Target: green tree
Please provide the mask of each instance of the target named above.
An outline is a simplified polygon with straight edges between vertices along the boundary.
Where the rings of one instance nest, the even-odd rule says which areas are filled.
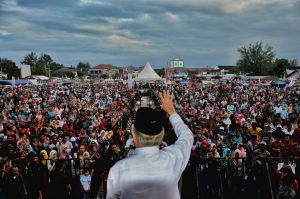
[[[21,62],[21,64],[31,65],[29,66],[34,67],[37,63],[38,59],[38,55],[37,57],[36,53],[32,52],[28,54],[27,54]]]
[[[15,78],[20,77],[20,70],[13,61],[6,58],[0,58],[0,67],[3,73],[6,74],[7,74],[7,78],[10,79],[11,79],[13,75]]]
[[[274,63],[274,67],[273,71],[275,76],[278,77],[284,77],[285,74],[286,76],[286,71],[289,67],[293,67],[297,66],[297,62],[298,63],[296,59],[290,60],[282,58],[280,59],[276,59]]]
[[[275,66],[273,70],[274,71],[274,75],[277,77],[282,77],[286,74],[286,70],[290,65],[288,60],[286,59],[276,59],[274,64]]]
[[[37,65],[38,71],[41,75],[51,76],[50,75],[50,67],[53,63],[53,61],[50,55],[42,53],[38,59]]]
[[[32,75],[44,75],[49,76],[51,71],[57,70],[63,67],[63,65],[58,63],[54,62],[51,56],[47,54],[43,53],[39,56],[37,56],[37,54],[33,52],[32,52],[28,54],[27,54],[21,62],[22,64],[26,64],[31,66],[31,69]]]
[[[261,42],[257,42],[254,44],[249,44],[248,46],[244,46],[237,49],[237,50],[240,54],[240,57],[237,62],[237,65],[241,71],[246,72],[252,72],[254,76],[255,75],[261,75],[265,73],[269,70],[272,65],[275,56],[275,52],[273,51],[273,47],[266,45],[263,48],[263,43]]]
[[[109,77],[108,74],[101,74],[101,78],[106,79]]]
[[[291,60],[289,62],[289,67],[296,67],[298,65],[298,61],[295,59]]]
[[[161,68],[159,69],[155,69],[155,71],[160,77],[164,77],[165,72],[165,68]]]
[[[60,69],[64,67],[64,65],[63,64],[59,64],[59,63],[54,62],[52,63],[51,63],[50,67],[51,73],[52,75],[52,72]]]
[[[37,57],[36,53],[32,52],[28,54],[23,58],[22,62],[21,60],[21,64],[23,64],[30,65],[31,67],[31,73],[34,75],[38,73],[37,68],[36,68],[38,60],[38,55]]]
[[[88,63],[84,63],[80,61],[77,65],[77,68],[80,74],[82,75],[86,75],[91,67],[89,63],[87,62]]]

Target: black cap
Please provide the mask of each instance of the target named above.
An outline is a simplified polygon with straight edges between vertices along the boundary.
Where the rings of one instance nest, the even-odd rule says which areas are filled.
[[[162,116],[159,111],[156,110],[151,108],[146,107],[142,107],[137,110],[135,121],[134,124],[135,129],[140,132],[146,135],[152,136],[157,135],[162,131],[163,125],[163,121]]]

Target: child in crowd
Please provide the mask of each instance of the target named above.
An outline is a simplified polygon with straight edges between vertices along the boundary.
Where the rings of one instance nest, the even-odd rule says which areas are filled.
[[[90,173],[88,169],[84,169],[83,173],[80,176],[80,181],[82,189],[82,199],[87,199],[89,198],[89,194],[91,185],[91,177]]]

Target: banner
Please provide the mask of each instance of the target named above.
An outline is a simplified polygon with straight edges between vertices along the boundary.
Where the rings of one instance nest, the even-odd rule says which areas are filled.
[[[16,81],[15,83],[15,78],[16,77],[12,76],[12,87],[15,87]]]
[[[123,68],[123,78],[125,81],[128,77],[128,68]]]
[[[164,78],[167,80],[171,79],[170,78],[170,68],[168,65],[165,70]]]
[[[132,73],[129,73],[128,76],[128,88],[130,88],[131,89],[133,85]]]

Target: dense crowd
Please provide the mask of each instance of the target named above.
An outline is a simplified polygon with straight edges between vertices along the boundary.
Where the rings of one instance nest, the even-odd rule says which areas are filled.
[[[110,168],[118,161],[134,152],[130,131],[131,119],[134,115],[135,102],[141,99],[137,88],[129,89],[121,83],[110,84],[106,83],[88,84],[83,83],[74,85],[50,87],[45,86],[33,87],[3,88],[0,95],[0,141],[1,175],[0,198],[95,198],[98,194],[105,198],[107,174]],[[296,161],[300,154],[300,121],[299,117],[300,109],[300,88],[282,88],[258,86],[244,86],[237,80],[216,82],[207,86],[197,82],[191,82],[187,84],[175,84],[169,87],[173,90],[176,101],[176,109],[178,113],[188,125],[194,134],[194,143],[190,163],[191,168],[194,163],[203,165],[197,171],[197,189],[203,196],[204,188],[206,196],[210,198],[217,197],[222,194],[219,190],[220,184],[217,174],[210,168],[221,167],[221,173],[232,164],[235,169],[235,181],[240,189],[238,194],[244,194],[254,189],[258,192],[265,193],[267,188],[249,186],[251,180],[262,180],[266,186],[270,183],[272,187],[272,193],[280,198],[287,196],[294,197],[298,191],[298,182],[300,178],[300,167]],[[267,162],[269,167],[267,172],[272,179],[268,183],[267,178],[257,179],[258,174],[251,173],[252,164],[263,165]],[[174,143],[176,138],[166,118],[165,130],[166,134],[161,147]],[[155,92],[151,96],[158,109],[160,104],[154,96],[166,86],[152,85],[146,85]],[[208,172],[209,177],[203,175]]]
[[[96,194],[100,187],[100,183],[104,181],[111,166],[123,157],[121,152],[125,137],[129,135],[129,131],[125,132],[130,114],[132,114],[132,101],[135,92],[119,84],[110,84],[100,83],[98,84],[83,84],[53,87],[44,86],[34,87],[2,88],[0,98],[1,121],[0,128],[1,137],[0,146],[1,170],[1,198],[62,198],[87,198]],[[105,192],[106,183],[102,183],[102,188]]]
[[[300,165],[298,160],[300,153],[300,120],[299,116],[300,110],[300,88],[282,88],[257,85],[247,86],[238,80],[222,81],[213,85],[209,85],[199,88],[199,84],[189,84],[187,88],[178,86],[174,90],[177,100],[177,108],[180,114],[191,129],[195,136],[191,160],[203,166],[198,169],[199,176],[197,189],[209,198],[219,197],[221,193],[216,190],[220,186],[228,191],[234,186],[233,195],[226,195],[230,198],[248,198],[250,193],[252,198],[270,198],[274,197],[283,198],[294,198],[298,190],[298,182],[300,178]],[[228,171],[229,164],[233,170]],[[220,181],[219,173],[223,174]],[[218,161],[209,161],[212,159],[218,159]],[[234,176],[229,180],[228,175]],[[221,180],[222,186],[218,184]]]

